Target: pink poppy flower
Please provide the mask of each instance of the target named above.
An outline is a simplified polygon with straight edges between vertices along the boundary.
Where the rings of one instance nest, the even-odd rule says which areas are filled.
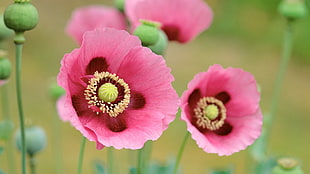
[[[80,44],[82,43],[82,39],[84,32],[93,30],[96,28],[109,27],[118,29],[122,30],[126,30],[126,20],[124,15],[116,9],[103,6],[90,6],[86,7],[83,7],[75,10],[72,15],[71,18],[68,23],[66,28],[66,32]]]
[[[86,137],[91,141],[96,141],[98,150],[108,145],[118,149],[124,148],[135,149],[142,148],[144,143],[148,140],[156,140],[174,119],[178,108],[178,97],[171,84],[174,79],[165,63],[163,57],[155,54],[149,49],[142,46],[138,37],[131,35],[125,31],[108,28],[102,28],[85,33],[81,47],[64,56],[61,63],[61,68],[58,77],[58,82],[60,86],[64,88],[66,92],[66,96],[58,101],[58,109],[61,119],[68,121]]]
[[[196,37],[200,33],[205,30],[210,26],[213,16],[212,10],[210,8],[206,3],[201,0],[127,0],[125,6],[125,11],[134,29],[140,24],[140,20],[145,20],[157,22],[161,24],[161,28],[167,35],[170,41],[174,40],[179,42],[184,43],[188,42]]]
[[[221,156],[224,155],[230,155],[235,152],[242,150],[253,143],[261,134],[262,122],[262,116],[259,105],[260,95],[257,89],[256,82],[254,78],[251,74],[240,69],[229,68],[224,69],[219,65],[212,65],[208,71],[197,74],[194,78],[188,85],[188,89],[183,94],[181,98],[181,106],[182,112],[181,119],[186,122],[188,131],[191,133],[192,137],[197,143],[200,148],[209,153],[216,153]]]

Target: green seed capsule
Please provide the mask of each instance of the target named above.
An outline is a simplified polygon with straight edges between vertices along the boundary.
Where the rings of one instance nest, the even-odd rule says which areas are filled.
[[[149,48],[155,53],[159,55],[163,55],[165,52],[167,48],[168,43],[168,39],[165,33],[161,30],[159,30],[159,38],[155,44],[153,45],[148,46],[148,48]]]
[[[7,27],[15,31],[16,32],[24,32],[32,29],[37,25],[38,21],[38,12],[36,8],[31,4],[27,2],[16,2],[7,7],[4,13],[4,21]]]
[[[286,17],[290,19],[298,19],[306,16],[307,14],[307,8],[304,1],[302,0],[284,0],[280,3],[279,8],[280,15],[281,14],[285,17]]]
[[[298,163],[295,159],[289,158],[282,158],[278,160],[278,165],[275,167],[273,169],[271,174],[304,174],[304,173],[298,164]]]
[[[2,41],[11,36],[12,36],[13,32],[13,31],[6,27],[5,22],[4,24],[3,14],[0,14],[0,41]]]
[[[137,27],[134,32],[134,35],[138,36],[141,41],[142,41],[142,45],[147,46],[156,44],[159,38],[159,31],[158,26],[159,24],[147,21],[142,21],[142,24]]]
[[[33,126],[25,129],[25,130],[26,150],[28,155],[33,155],[44,149],[46,145],[46,136],[44,131],[41,127],[37,126]],[[16,144],[18,149],[20,150],[22,149],[21,144],[21,134],[19,129],[16,133],[15,138]]]
[[[9,78],[11,73],[11,64],[9,60],[10,59],[0,57],[0,80],[5,80]]]

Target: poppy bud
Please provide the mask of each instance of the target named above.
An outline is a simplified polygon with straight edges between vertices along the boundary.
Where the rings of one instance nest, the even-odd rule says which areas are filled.
[[[16,0],[15,3],[7,7],[4,13],[4,21],[7,27],[15,31],[16,32],[24,32],[32,29],[37,25],[38,21],[38,14],[37,10],[33,5],[26,1],[20,0]]]
[[[279,12],[285,17],[289,19],[298,19],[306,16],[307,12],[307,8],[304,1],[302,0],[284,0],[280,3],[279,8]]]
[[[167,47],[168,43],[168,39],[165,33],[161,30],[159,30],[159,38],[155,44],[153,45],[148,46],[153,52],[159,55],[163,55]]]
[[[0,14],[0,41],[1,41],[9,37],[13,34],[13,31],[7,28],[4,22],[3,15],[4,14]]]
[[[304,174],[304,173],[298,164],[298,163],[295,159],[289,158],[282,158],[278,160],[278,165],[275,167],[273,169],[271,174]]]
[[[42,150],[43,150],[46,145],[46,136],[44,131],[41,127],[37,126],[33,126],[25,129],[25,133],[26,149],[28,155],[32,156],[36,154],[38,152]],[[21,132],[19,131],[17,131],[15,138],[17,147],[20,151],[22,149],[21,144]]]
[[[141,21],[141,25],[140,25],[135,29],[134,34],[134,35],[138,36],[141,41],[142,41],[142,45],[147,46],[156,44],[159,38],[159,28],[158,30],[159,24],[157,23],[155,23],[147,21]]]
[[[11,73],[11,64],[9,60],[9,59],[1,57],[0,58],[0,80],[7,80],[9,77]]]

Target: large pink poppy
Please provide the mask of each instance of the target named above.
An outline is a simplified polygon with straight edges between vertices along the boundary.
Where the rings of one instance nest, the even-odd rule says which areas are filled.
[[[229,68],[224,69],[219,65],[212,65],[208,71],[197,74],[194,78],[188,85],[188,89],[183,94],[181,98],[181,104],[182,114],[181,119],[186,122],[188,131],[191,133],[192,137],[197,143],[200,148],[209,153],[216,153],[219,155],[230,155],[243,149],[254,142],[261,134],[262,122],[262,114],[259,106],[260,96],[259,92],[257,90],[256,82],[254,78],[251,74],[240,69]]]
[[[212,21],[213,15],[212,11],[206,3],[201,0],[127,0],[125,6],[125,11],[134,29],[140,24],[140,20],[145,20],[157,22],[161,24],[161,28],[167,35],[170,40],[174,40],[183,43],[185,43],[195,38],[198,34],[207,29],[210,25]]]
[[[93,30],[96,28],[109,27],[118,29],[122,30],[126,30],[127,26],[126,25],[126,20],[124,15],[116,9],[108,7],[102,6],[86,6],[88,7],[84,7],[76,9],[73,13],[70,20],[69,20],[66,28],[66,32],[80,44],[82,43],[82,39],[84,32]]]
[[[58,101],[58,111],[61,117],[64,121],[68,121],[86,137],[91,141],[96,141],[98,150],[108,145],[118,149],[124,148],[133,149],[140,149],[147,140],[156,140],[174,119],[178,108],[178,97],[171,84],[174,79],[170,72],[170,68],[167,67],[164,58],[155,54],[149,49],[141,46],[139,38],[131,35],[125,31],[108,28],[104,28],[85,33],[81,47],[64,56],[61,63],[61,68],[58,77],[58,84],[66,90],[66,96],[62,98]]]

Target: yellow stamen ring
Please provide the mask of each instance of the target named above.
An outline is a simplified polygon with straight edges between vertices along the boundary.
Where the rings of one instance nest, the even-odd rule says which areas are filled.
[[[89,80],[87,88],[84,91],[85,99],[88,100],[89,108],[93,106],[98,107],[102,113],[106,113],[110,115],[108,116],[115,117],[117,116],[121,113],[127,108],[130,101],[130,89],[127,83],[124,82],[124,80],[119,78],[116,74],[112,74],[108,72],[104,72],[98,73],[97,70],[94,74],[94,77]],[[124,94],[121,100],[122,101],[117,101],[119,94],[117,86],[121,86]],[[105,83],[101,85],[100,84],[103,80]],[[98,114],[100,113],[96,111],[94,111]],[[98,85],[100,85],[98,90]]]
[[[219,100],[213,97],[204,97],[199,100],[195,109],[194,110],[195,116],[197,119],[196,123],[199,127],[206,128],[213,131],[213,130],[217,130],[221,127],[222,127],[226,118],[226,109],[223,103]]]

